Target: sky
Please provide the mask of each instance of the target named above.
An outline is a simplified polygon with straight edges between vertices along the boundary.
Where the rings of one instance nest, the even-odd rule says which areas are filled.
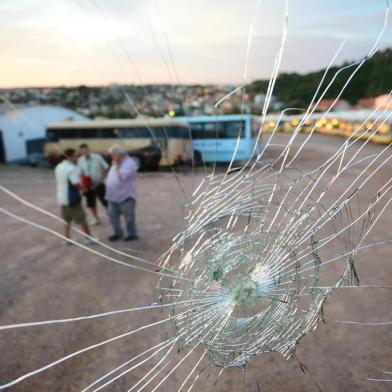
[[[286,0],[0,0],[0,88],[11,87],[74,85],[105,85],[113,83],[174,83],[189,84],[198,83],[235,84],[269,78],[281,42]],[[358,59],[369,52],[383,26],[387,0],[289,0],[288,5],[288,33],[280,68],[281,72],[305,72],[322,69],[328,64],[344,40],[344,45],[335,63]],[[392,46],[392,19],[380,43],[381,48]]]

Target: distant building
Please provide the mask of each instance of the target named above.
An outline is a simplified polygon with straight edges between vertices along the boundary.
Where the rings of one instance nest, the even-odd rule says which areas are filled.
[[[385,94],[383,95],[377,96],[375,97],[363,98],[359,100],[357,106],[358,108],[369,109],[379,108],[380,109],[386,109],[391,107],[390,103],[391,99],[389,95]]]
[[[36,156],[42,155],[43,145],[45,141],[45,125],[48,123],[64,121],[88,121],[88,118],[71,110],[61,107],[48,105],[28,106],[19,106],[11,107],[7,105],[0,105],[0,162],[27,162]]]
[[[330,109],[331,105],[333,105],[335,98],[330,98],[332,99],[322,99],[319,103],[316,108],[316,111],[319,111],[324,112],[328,110],[335,112],[344,111],[351,109],[351,106],[349,102],[343,99],[338,99],[334,106]],[[315,105],[316,104],[312,105],[312,109],[313,109]]]
[[[376,97],[368,97],[366,98],[362,98],[358,101],[357,106],[359,108],[367,109],[376,107],[375,106]]]

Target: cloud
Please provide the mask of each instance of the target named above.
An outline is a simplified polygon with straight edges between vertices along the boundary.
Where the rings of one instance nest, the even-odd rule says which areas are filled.
[[[130,83],[140,83],[132,64],[135,64],[145,83],[174,82],[173,76],[169,77],[166,62],[170,62],[169,49],[174,60],[181,82],[240,83],[242,78],[250,23],[256,15],[249,61],[249,79],[266,78],[270,75],[274,58],[279,47],[283,20],[284,0],[263,1],[256,14],[257,0],[205,0],[191,1],[177,0],[131,1],[113,0],[55,0],[48,2],[37,0],[1,0],[0,5],[0,71],[3,76],[3,86],[31,84],[35,85],[125,82]],[[310,2],[306,0],[291,0],[290,5],[289,34],[281,70],[303,72],[321,68],[326,65],[343,39],[348,40],[339,61],[358,58],[366,54],[382,26],[383,1],[348,0],[344,2],[336,0]]]

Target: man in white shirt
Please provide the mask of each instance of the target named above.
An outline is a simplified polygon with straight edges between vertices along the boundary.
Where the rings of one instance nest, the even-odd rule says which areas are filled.
[[[86,242],[91,242],[92,239],[83,208],[81,204],[81,199],[79,191],[81,189],[80,180],[80,172],[76,165],[77,158],[75,149],[66,149],[64,152],[65,159],[55,167],[55,173],[57,188],[57,201],[61,208],[61,214],[64,221],[65,221],[64,232],[65,237],[69,240],[70,236],[71,221],[77,224],[80,225],[85,234],[91,238]],[[66,244],[71,244],[67,240]]]
[[[109,165],[103,158],[101,155],[95,153],[91,153],[88,144],[81,144],[79,148],[80,157],[77,164],[81,172],[82,178],[82,185],[84,188],[84,195],[86,199],[87,207],[92,211],[93,219],[92,224],[96,225],[100,223],[97,210],[96,202],[97,196],[102,204],[107,209],[107,202],[105,199],[105,186],[104,181]]]

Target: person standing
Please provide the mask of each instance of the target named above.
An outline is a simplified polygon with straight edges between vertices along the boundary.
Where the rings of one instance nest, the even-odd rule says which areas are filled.
[[[93,217],[92,225],[96,225],[100,224],[100,221],[97,210],[96,199],[98,198],[103,206],[107,209],[107,203],[105,199],[105,188],[104,179],[109,168],[108,164],[101,155],[95,153],[91,153],[88,144],[81,144],[79,147],[80,156],[77,163],[82,175],[82,185],[84,189],[83,193],[86,199],[87,207],[91,210]]]
[[[84,233],[89,237],[85,242],[90,243],[94,242],[95,238],[91,236],[90,230],[86,220],[85,213],[82,206],[80,192],[81,188],[80,179],[80,172],[76,164],[77,160],[76,151],[71,148],[64,150],[65,159],[55,167],[55,174],[57,189],[57,200],[61,210],[61,216],[65,222],[64,229],[64,236],[68,239],[70,239],[70,235],[71,223],[74,222],[79,225],[80,225]],[[64,243],[68,245],[72,243],[66,240]]]
[[[113,229],[114,234],[109,237],[109,241],[116,241],[123,238],[123,231],[120,220],[120,216],[123,215],[126,223],[127,235],[124,240],[129,241],[137,239],[138,237],[135,219],[136,191],[136,187],[137,167],[135,161],[127,155],[127,152],[123,146],[115,145],[108,149],[112,159],[112,164],[106,179],[106,199],[108,202],[108,212]]]

